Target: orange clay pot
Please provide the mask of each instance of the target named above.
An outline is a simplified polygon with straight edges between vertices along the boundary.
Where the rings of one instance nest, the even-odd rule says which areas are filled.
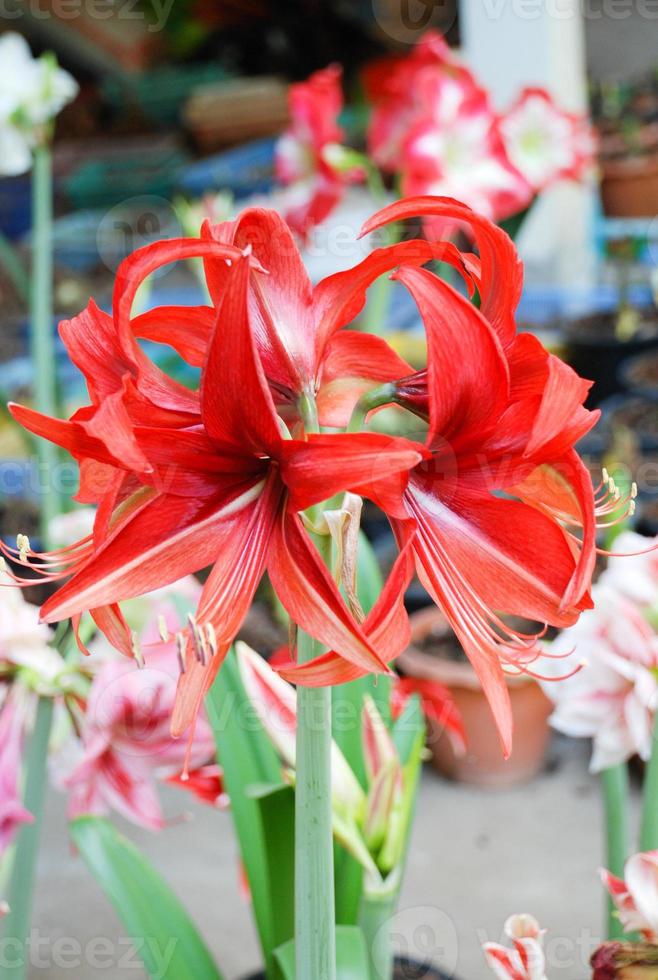
[[[434,767],[443,775],[453,780],[490,788],[503,788],[531,779],[541,770],[550,736],[548,721],[552,706],[538,683],[527,677],[507,678],[514,722],[514,738],[512,754],[508,760],[504,760],[498,734],[482,687],[469,663],[455,662],[423,651],[413,645],[423,643],[432,633],[438,637],[450,633],[450,628],[443,614],[436,607],[428,607],[411,615],[412,645],[398,661],[405,674],[438,681],[450,689],[463,720],[467,739],[467,750],[463,757],[455,753],[450,740],[437,722],[428,721],[428,742]]]
[[[605,214],[614,217],[653,217],[658,210],[658,152],[647,156],[629,157],[602,162],[601,197]]]

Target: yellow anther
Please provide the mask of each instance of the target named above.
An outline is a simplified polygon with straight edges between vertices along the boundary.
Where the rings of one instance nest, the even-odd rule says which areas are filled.
[[[31,552],[31,546],[29,538],[26,534],[19,533],[16,539],[16,543],[19,554],[19,557],[22,562],[26,562],[28,554]]]
[[[186,671],[185,656],[185,635],[181,632],[177,632],[176,637],[177,656],[178,658],[180,671],[183,675]]]
[[[218,647],[215,629],[212,623],[208,622],[205,626],[207,643],[209,647],[211,656],[213,656],[217,653]]]
[[[637,484],[636,482],[632,482],[631,489],[631,498],[634,500],[638,495],[638,489]]]
[[[138,667],[141,669],[145,666],[144,660],[140,645],[138,634],[133,630],[131,633],[131,644],[133,655]]]
[[[636,508],[636,502],[633,498],[629,503],[628,514],[629,516],[633,516],[635,514]]]
[[[159,635],[163,643],[167,643],[169,639],[169,633],[166,621],[164,615],[158,615],[158,627]]]
[[[605,484],[608,484],[610,477],[607,469],[604,465],[604,467],[602,467],[602,479]]]

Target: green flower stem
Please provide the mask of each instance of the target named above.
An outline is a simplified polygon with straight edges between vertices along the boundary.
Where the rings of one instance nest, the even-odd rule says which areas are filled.
[[[370,966],[370,975],[368,980],[393,980],[394,959],[390,933],[391,920],[396,911],[399,887],[396,883],[393,887],[384,885],[379,889],[373,890],[366,887],[362,895],[359,912],[359,923],[364,935]]]
[[[646,767],[643,790],[643,798],[640,840],[640,850],[645,851],[658,849],[658,752],[657,748],[658,734],[658,712],[656,712],[654,726],[651,757]]]
[[[56,354],[53,330],[52,197],[52,165],[50,148],[46,143],[35,148],[32,178],[32,255],[31,332],[32,361],[34,370],[34,401],[37,410],[51,416],[56,414]],[[56,486],[57,447],[49,441],[40,438],[37,442],[37,453],[39,468],[39,483],[42,488],[40,507],[41,533],[43,543],[47,541],[49,523],[59,510],[59,501]]]
[[[27,940],[30,932],[32,901],[47,776],[48,745],[52,723],[53,701],[48,698],[39,698],[35,722],[26,755],[24,805],[34,818],[34,822],[23,826],[19,834],[13,858],[13,862],[7,897],[11,910],[2,923],[2,932],[8,943],[8,961],[3,968],[2,975],[5,980],[26,980],[28,974],[27,953]]]
[[[297,693],[296,771],[295,805],[295,943],[297,980],[336,980],[336,938],[333,833],[331,787],[332,705],[331,688],[307,688],[299,686]],[[319,431],[317,410],[313,396],[305,392],[300,399],[300,409],[307,434]],[[297,639],[297,658],[300,663],[308,662],[322,652],[322,646],[300,629]],[[321,556],[327,565],[331,559],[331,537],[314,535]],[[322,504],[308,512],[311,522]]]
[[[605,818],[606,840],[606,868],[616,875],[623,878],[625,862],[628,854],[629,831],[628,826],[628,769],[626,763],[621,763],[616,766],[603,770],[601,774]],[[614,905],[609,897],[607,901],[608,913],[608,938],[613,939],[622,937],[624,933],[619,920],[614,911]]]
[[[336,948],[331,783],[331,688],[308,688],[300,686],[297,693],[297,731],[295,821],[295,909],[296,975],[299,980],[336,980]],[[298,637],[298,662],[305,663],[320,653],[321,649],[314,639],[300,630]],[[330,549],[331,538],[319,539],[326,559]]]
[[[396,391],[394,384],[390,383],[385,383],[378,387],[366,392],[357,402],[352,412],[347,429],[348,433],[356,433],[362,431],[368,414],[374,409],[391,403],[395,401]]]

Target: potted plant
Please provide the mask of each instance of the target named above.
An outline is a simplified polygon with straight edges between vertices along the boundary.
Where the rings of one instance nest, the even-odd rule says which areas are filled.
[[[434,766],[443,775],[455,780],[491,788],[502,788],[533,778],[543,766],[550,733],[548,723],[552,705],[536,680],[528,676],[508,677],[507,683],[515,729],[518,735],[510,757],[505,761],[498,750],[495,727],[483,688],[444,615],[434,607],[427,607],[411,614],[411,647],[400,657],[400,668],[409,676],[433,681],[447,688],[462,719],[466,745],[464,752],[436,720],[428,718],[428,742]]]

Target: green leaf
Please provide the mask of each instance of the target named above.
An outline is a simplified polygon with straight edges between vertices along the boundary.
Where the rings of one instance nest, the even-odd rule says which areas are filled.
[[[380,713],[388,724],[390,720],[390,702],[391,682],[389,677],[370,675],[351,683],[334,687],[332,700],[333,722],[333,736],[364,789],[368,790],[362,744],[362,728],[361,717],[365,695],[369,694],[375,702]],[[337,922],[352,925],[357,923],[362,888],[363,870],[361,864],[338,843],[335,847],[335,885]],[[366,614],[372,609],[383,587],[383,580],[376,556],[363,531],[359,539],[357,582],[357,595]]]
[[[397,869],[401,881],[407,854],[416,801],[422,761],[422,755],[425,742],[425,725],[420,699],[415,694],[409,701],[404,711],[395,724],[392,733],[403,767],[403,795],[399,806],[393,814],[389,823],[387,837],[378,858],[378,866],[383,873]]]
[[[332,730],[333,736],[364,789],[367,790],[366,773],[363,754],[361,717],[365,695],[369,693],[386,723],[390,725],[390,704],[391,682],[388,676],[369,675],[356,681],[334,687],[332,702],[333,717]],[[359,541],[357,593],[364,611],[368,613],[375,603],[383,586],[382,576],[374,552],[365,535],[361,533]]]
[[[275,787],[250,787],[246,793],[253,801],[258,811],[260,823],[260,835],[263,842],[263,850],[261,871],[267,895],[269,918],[269,934],[264,952],[266,963],[271,970],[271,956],[273,949],[294,936],[295,820],[295,793],[291,786],[283,784]]]
[[[118,832],[108,819],[86,815],[70,823],[71,836],[84,861],[112,904],[123,923],[128,936],[144,940],[135,950],[150,977],[157,980],[221,980],[221,974],[187,913],[167,884],[136,847]]]
[[[363,980],[369,976],[369,964],[364,936],[361,930],[355,926],[342,926],[338,925],[336,931],[337,955],[337,980]],[[295,940],[291,940],[275,950],[274,955],[275,967],[274,980],[296,980],[295,953]]]
[[[253,912],[267,970],[270,976],[272,950],[292,935],[294,917],[293,906],[294,895],[291,887],[285,901],[282,893],[277,891],[279,883],[293,874],[294,832],[291,797],[292,791],[281,786],[281,764],[261,723],[244,690],[235,654],[231,649],[206,700],[208,713],[214,734],[219,762],[223,769],[225,787],[231,801],[231,813],[250,890]],[[277,857],[277,849],[281,852],[281,867],[275,868],[272,863]],[[270,825],[274,819],[277,824],[276,828]]]

